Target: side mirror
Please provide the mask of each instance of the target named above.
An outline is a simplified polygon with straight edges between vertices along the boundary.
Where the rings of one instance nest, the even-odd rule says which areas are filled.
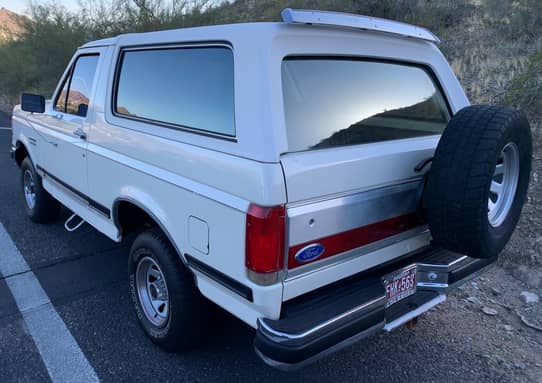
[[[38,95],[26,93],[21,94],[21,108],[23,111],[35,113],[45,113],[45,99],[42,95]]]
[[[78,108],[77,115],[82,117],[86,117],[88,110],[88,105],[86,104],[79,104]]]

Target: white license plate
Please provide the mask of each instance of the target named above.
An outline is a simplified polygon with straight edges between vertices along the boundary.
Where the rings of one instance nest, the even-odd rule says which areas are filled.
[[[391,273],[383,277],[383,282],[386,294],[386,303],[385,307],[387,308],[401,300],[413,295],[416,291],[416,266],[412,266],[412,267]]]

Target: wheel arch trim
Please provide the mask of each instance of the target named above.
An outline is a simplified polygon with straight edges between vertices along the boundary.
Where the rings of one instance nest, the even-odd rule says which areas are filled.
[[[165,215],[159,212],[155,212],[137,199],[133,197],[129,196],[123,196],[115,199],[112,210],[112,218],[115,225],[118,229],[120,233],[122,233],[122,229],[120,225],[119,214],[119,207],[122,202],[126,202],[131,204],[142,210],[144,212],[151,218],[162,231],[166,236],[176,251],[184,265],[192,272],[192,269],[189,267],[184,254],[177,245],[172,236],[167,229],[165,224],[163,224],[163,220],[158,217]]]
[[[198,261],[187,253],[183,253],[174,241],[172,236],[159,218],[159,214],[155,213],[144,204],[140,202],[135,198],[128,196],[123,196],[116,199],[113,204],[112,215],[113,222],[121,234],[122,232],[119,217],[119,207],[121,202],[126,202],[131,204],[142,210],[153,220],[166,236],[176,251],[185,267],[191,272],[197,285],[199,290],[197,271],[216,283],[220,284],[249,302],[253,302],[253,292],[251,288],[237,281],[206,265],[202,262]],[[205,294],[200,290],[203,295]]]
[[[37,165],[34,158],[33,154],[31,150],[29,150],[30,146],[30,142],[27,138],[27,137],[21,134],[17,137],[16,141],[15,146],[16,151],[20,150],[21,148],[25,148],[24,149],[28,155],[28,156],[34,165]],[[16,157],[16,153],[14,154]]]

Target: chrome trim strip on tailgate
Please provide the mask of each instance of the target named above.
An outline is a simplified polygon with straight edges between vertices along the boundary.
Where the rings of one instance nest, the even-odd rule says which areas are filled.
[[[376,189],[341,197],[288,208],[287,212],[289,228],[289,247],[350,230],[388,219],[415,212],[417,208],[421,193],[421,179],[412,182]]]

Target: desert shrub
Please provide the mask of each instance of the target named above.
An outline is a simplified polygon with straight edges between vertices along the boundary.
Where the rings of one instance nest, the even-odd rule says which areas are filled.
[[[88,41],[130,32],[138,32],[209,23],[203,16],[211,6],[211,0],[174,0],[167,3],[161,0],[146,1],[142,0],[119,0],[107,3],[97,0],[81,1],[82,12],[71,12],[53,2],[43,4],[30,3],[30,18],[20,18],[21,33],[14,39],[7,39],[0,47],[0,94],[7,104],[15,104],[22,91],[36,92],[49,96],[52,92],[74,51],[81,45]]]
[[[537,52],[530,57],[524,70],[514,77],[506,93],[504,100],[504,104],[512,105],[523,109],[532,114],[541,113],[538,111],[542,110],[542,52]]]
[[[25,19],[21,21],[24,31],[17,40],[10,40],[0,47],[0,92],[13,101],[22,89],[33,91],[52,90],[60,74],[64,69],[75,48],[85,41],[88,36],[86,29],[79,19],[62,9],[52,5],[47,7],[43,6],[36,6],[32,8],[32,19]]]
[[[470,0],[239,0],[231,1],[213,0],[80,0],[82,11],[70,12],[50,0],[50,3],[30,3],[31,18],[22,19],[22,32],[16,41],[9,41],[0,47],[0,96],[8,99],[11,104],[16,103],[20,91],[31,91],[50,95],[66,65],[76,48],[87,41],[132,32],[137,32],[203,25],[253,21],[280,21],[280,11],[286,7],[342,11],[388,18],[426,26],[438,34],[448,28],[461,24],[475,9]]]
[[[504,38],[511,39],[516,39],[519,37],[525,37],[531,39],[539,37],[542,32],[542,0],[515,0],[511,1],[493,0],[483,0],[482,4],[486,13],[485,22],[495,27],[499,30]]]
[[[275,21],[280,20],[280,12],[284,7],[311,9],[328,10],[361,14],[407,22],[427,27],[437,32],[454,25],[461,23],[465,17],[471,15],[475,7],[470,0],[368,0],[242,0],[238,0],[230,4],[224,4],[220,7],[213,8],[212,12],[222,16],[218,18],[223,22],[250,21]]]

